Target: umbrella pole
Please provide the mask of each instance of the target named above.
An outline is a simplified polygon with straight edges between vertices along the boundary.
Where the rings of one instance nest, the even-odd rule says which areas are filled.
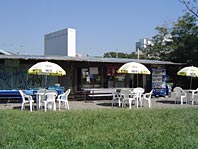
[[[28,80],[29,78],[28,79],[28,74],[27,74],[26,87],[29,86]]]
[[[45,77],[45,83],[44,81],[45,85],[45,89],[46,88],[47,82],[47,74]]]
[[[192,82],[192,78],[191,76],[190,83],[190,88],[191,90]]]
[[[134,88],[134,82],[133,84],[134,80],[134,76],[133,73],[131,77],[133,78],[131,78],[132,88]]]
[[[42,87],[43,89],[44,87],[44,83],[45,82],[44,78],[45,80],[44,75],[42,75],[42,85],[41,83]]]

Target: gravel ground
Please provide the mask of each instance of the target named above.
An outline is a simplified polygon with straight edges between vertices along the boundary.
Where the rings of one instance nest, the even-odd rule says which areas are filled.
[[[118,105],[116,105],[112,107],[111,102],[111,100],[95,100],[93,101],[69,101],[70,109],[70,110],[74,110],[91,109],[102,109],[107,108],[111,109],[111,108],[115,109],[118,108]],[[171,96],[172,97],[153,97],[152,100],[152,108],[198,108],[198,103],[195,103],[195,105],[191,105],[190,103],[181,105],[180,103],[175,104],[175,98],[173,93]],[[20,111],[21,104],[19,103],[0,103],[0,109],[19,109]],[[144,101],[143,106],[144,107],[138,107],[141,108],[148,109],[148,105],[146,101]],[[136,106],[134,105],[133,104],[132,109],[136,109]],[[62,110],[64,110],[63,108]]]

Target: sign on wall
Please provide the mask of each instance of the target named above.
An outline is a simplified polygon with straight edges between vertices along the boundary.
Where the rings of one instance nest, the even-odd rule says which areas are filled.
[[[89,70],[90,74],[98,74],[98,67],[89,67]]]

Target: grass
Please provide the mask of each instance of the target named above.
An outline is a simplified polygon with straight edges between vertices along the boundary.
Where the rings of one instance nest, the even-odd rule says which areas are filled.
[[[190,109],[135,109],[131,110],[125,109],[114,109],[92,110],[67,111],[47,112],[48,113],[34,111],[34,112],[14,110],[0,110],[0,148],[17,148],[24,149],[31,148],[74,148],[88,148],[92,149],[103,148],[158,148],[162,149],[165,148],[198,148],[198,109],[194,108]]]

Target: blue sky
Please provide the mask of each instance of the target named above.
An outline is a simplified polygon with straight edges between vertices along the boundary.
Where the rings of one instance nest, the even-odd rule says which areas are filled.
[[[77,53],[82,55],[101,56],[106,52],[115,51],[127,53],[130,53],[135,50],[135,42],[142,38],[152,38],[156,33],[155,27],[165,24],[170,24],[184,14],[185,7],[177,0],[0,0],[0,49],[9,51],[20,54],[37,55],[44,55],[44,35],[48,33],[67,28],[74,28],[77,32]]]

